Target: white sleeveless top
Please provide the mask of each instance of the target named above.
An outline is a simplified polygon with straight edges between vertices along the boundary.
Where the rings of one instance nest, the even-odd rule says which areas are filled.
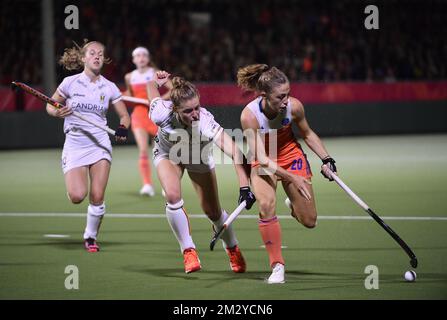
[[[288,101],[287,107],[279,112],[277,116],[273,119],[268,119],[265,115],[262,110],[262,96],[259,96],[248,104],[247,106],[250,110],[255,116],[258,122],[259,126],[259,132],[262,134],[267,134],[274,130],[278,130],[291,125],[292,118],[292,111],[290,98]]]
[[[146,84],[151,80],[152,80],[155,74],[155,69],[151,67],[146,72],[142,73],[141,73],[137,70],[132,71],[130,77],[130,85],[141,84]]]

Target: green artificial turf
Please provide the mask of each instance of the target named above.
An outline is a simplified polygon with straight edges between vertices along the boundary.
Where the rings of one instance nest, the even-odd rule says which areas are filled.
[[[315,176],[313,182],[320,219],[316,229],[306,229],[290,217],[284,202],[284,192],[279,189],[277,209],[281,219],[287,282],[283,285],[268,285],[263,281],[269,274],[268,259],[257,228],[256,208],[244,214],[233,223],[248,266],[245,274],[233,274],[229,269],[228,258],[219,243],[212,253],[208,248],[212,233],[209,221],[203,217],[195,194],[187,175],[183,178],[183,196],[188,213],[201,216],[191,218],[192,233],[204,270],[188,275],[183,272],[182,257],[177,243],[164,216],[164,202],[156,182],[157,195],[151,199],[138,196],[140,185],[137,163],[138,152],[135,146],[116,147],[106,198],[107,213],[102,226],[100,237],[101,253],[91,254],[84,251],[81,239],[86,217],[62,215],[68,213],[86,213],[87,201],[79,205],[72,205],[66,197],[63,177],[60,167],[60,150],[0,151],[0,299],[447,299],[447,220],[410,220],[411,217],[447,217],[447,204],[444,200],[447,189],[447,135],[411,135],[355,138],[328,138],[324,140],[331,154],[337,161],[340,177],[380,216],[405,218],[401,220],[385,220],[414,250],[419,260],[417,281],[413,283],[404,282],[403,273],[410,268],[407,255],[381,227],[372,220],[352,219],[367,216],[336,184],[327,182],[319,173],[319,160],[307,150]],[[235,208],[238,195],[237,180],[232,165],[217,165],[221,204],[229,211]],[[365,268],[373,264],[379,269],[379,290],[365,289]],[[79,271],[79,290],[67,290],[64,285],[67,275],[64,271],[68,265],[76,265]],[[156,214],[152,217],[140,216],[112,216],[119,214]],[[62,234],[67,238],[46,238],[46,234]],[[42,213],[42,216],[23,216],[19,213]],[[55,217],[47,217],[46,213],[56,213]],[[354,218],[340,219],[341,215]]]

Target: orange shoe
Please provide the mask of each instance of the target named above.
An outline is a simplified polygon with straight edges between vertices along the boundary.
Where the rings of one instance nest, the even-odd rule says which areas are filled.
[[[184,257],[184,261],[185,273],[189,273],[197,271],[201,269],[200,259],[199,261],[198,255],[195,249],[193,248],[188,248],[190,249],[185,249],[183,253]]]
[[[227,248],[226,251],[229,257],[230,261],[230,266],[233,272],[238,273],[242,273],[246,271],[246,265],[245,260],[238,246],[237,245],[232,248]]]

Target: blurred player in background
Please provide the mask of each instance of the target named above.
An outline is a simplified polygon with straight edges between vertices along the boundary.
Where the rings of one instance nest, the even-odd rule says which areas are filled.
[[[148,145],[152,143],[152,139],[156,136],[158,128],[148,117],[148,105],[136,104],[131,115],[131,128],[135,138],[139,151],[139,169],[143,185],[140,191],[140,195],[154,196],[155,192],[152,181],[151,166],[148,155]],[[157,69],[150,60],[150,52],[144,47],[137,47],[132,51],[132,56],[136,69],[125,75],[125,82],[127,90],[124,94],[147,100],[148,99],[146,87],[148,81],[152,80]],[[165,85],[168,91],[163,94],[163,99],[168,99],[172,88],[172,84],[170,80]]]
[[[105,46],[97,41],[85,42],[82,48],[76,46],[65,51],[59,62],[68,70],[77,70],[83,68],[83,72],[65,78],[51,97],[66,106],[58,110],[47,103],[46,110],[49,115],[60,118],[64,118],[64,132],[66,137],[62,154],[62,165],[68,197],[75,204],[81,203],[89,192],[89,203],[87,217],[87,222],[84,234],[84,246],[90,252],[99,252],[99,247],[96,241],[102,219],[105,213],[104,195],[109,176],[112,157],[112,148],[108,133],[72,115],[74,110],[100,124],[106,125],[106,115],[110,103],[114,106],[120,120],[120,124],[116,131],[116,140],[122,142],[126,141],[130,122],[130,118],[125,105],[121,100],[121,94],[117,86],[102,76],[101,71],[104,63],[110,61],[105,56]]]
[[[215,120],[211,113],[200,106],[199,93],[193,84],[178,77],[174,78],[170,101],[161,99],[158,89],[167,82],[170,74],[164,71],[158,71],[153,81],[148,82],[148,95],[151,102],[149,116],[159,127],[154,149],[154,162],[160,182],[166,194],[166,214],[170,225],[180,245],[184,258],[185,273],[201,270],[201,265],[192,236],[188,217],[185,210],[181,192],[181,179],[186,168],[199,198],[202,209],[211,221],[217,231],[223,224],[229,215],[220,206],[214,160],[211,151],[213,141],[223,152],[232,158],[239,181],[240,189],[239,203],[245,200],[247,209],[251,208],[255,200],[254,196],[249,187],[249,176],[245,159],[242,153],[231,138]],[[223,243],[230,260],[230,266],[233,272],[239,273],[246,271],[246,263],[238,246],[238,242],[231,225],[222,236]],[[183,133],[189,141],[180,139],[174,135]],[[173,157],[170,153],[173,149],[180,150],[181,155],[175,151]],[[198,154],[200,159],[193,161],[192,157]],[[186,150],[176,148],[186,145]]]
[[[296,123],[301,137],[307,145],[322,161],[322,174],[329,179],[328,169],[336,172],[335,161],[328,153],[321,140],[309,126],[306,119],[302,103],[294,97],[290,97],[290,84],[286,75],[275,67],[270,67],[264,64],[254,64],[239,69],[237,76],[238,85],[243,89],[260,94],[243,109],[241,116],[241,124],[246,134],[250,152],[254,157],[252,164],[251,181],[254,192],[258,200],[260,213],[259,230],[269,256],[272,273],[268,279],[268,283],[284,283],[285,279],[284,261],[281,248],[281,228],[275,212],[276,204],[276,190],[278,181],[281,181],[288,198],[286,202],[291,210],[291,215],[299,222],[307,228],[312,228],[316,226],[317,215],[311,179],[312,175],[308,160],[294,134],[291,127],[292,123]],[[277,141],[275,146],[271,141]]]

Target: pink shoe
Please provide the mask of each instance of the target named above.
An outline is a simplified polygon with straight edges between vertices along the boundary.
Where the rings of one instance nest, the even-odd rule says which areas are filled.
[[[100,250],[98,244],[97,244],[95,239],[91,238],[87,238],[89,239],[85,239],[84,243],[85,247],[88,252],[99,252]]]

